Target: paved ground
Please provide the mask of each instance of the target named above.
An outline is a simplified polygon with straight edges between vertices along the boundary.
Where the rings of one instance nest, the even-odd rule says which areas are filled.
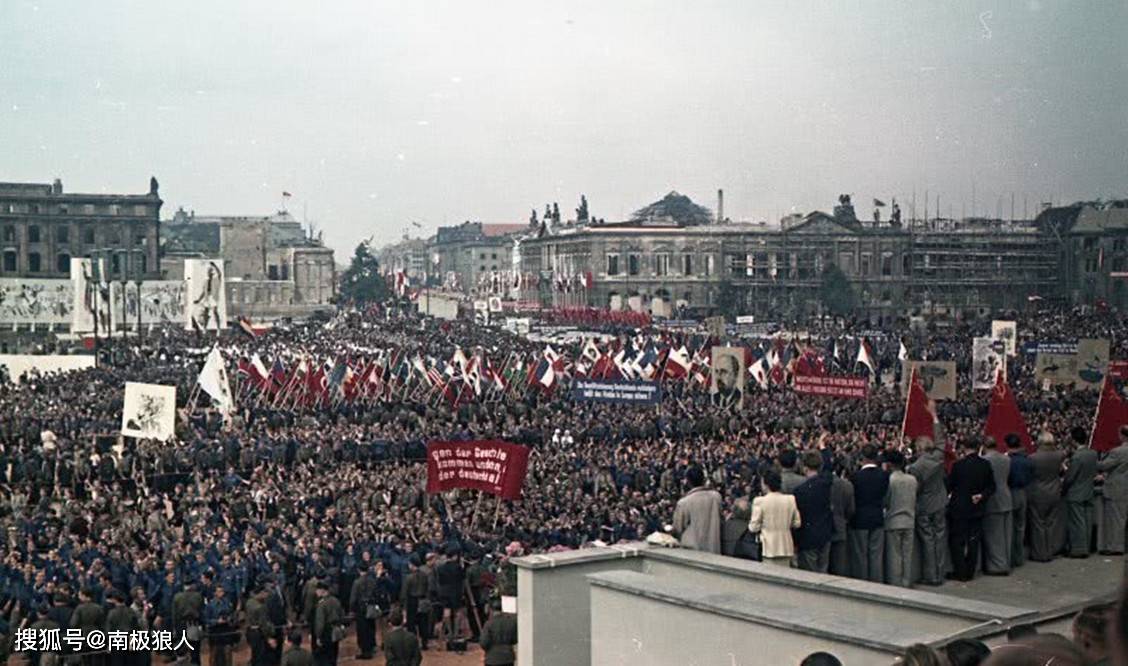
[[[969,583],[950,581],[937,588],[925,588],[938,593],[1044,611],[1087,601],[1095,597],[1116,592],[1121,584],[1126,572],[1125,556],[1103,556],[1094,554],[1085,559],[1058,558],[1048,563],[1029,562],[1005,577],[979,576]]]

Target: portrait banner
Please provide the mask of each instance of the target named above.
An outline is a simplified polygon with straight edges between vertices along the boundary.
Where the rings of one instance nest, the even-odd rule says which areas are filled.
[[[711,352],[711,378],[710,391],[712,404],[723,407],[738,407],[742,405],[745,386],[746,361],[743,347],[713,346]]]
[[[474,489],[509,500],[517,500],[521,498],[528,460],[528,449],[521,445],[495,440],[462,441],[461,442],[433,441],[427,445],[427,493],[435,494],[458,488]]]
[[[903,366],[901,380],[902,395],[907,395],[910,381],[914,368],[917,372],[919,380],[928,397],[933,400],[955,400],[957,390],[957,376],[956,363],[952,361],[904,361]]]
[[[868,378],[851,377],[817,376],[795,375],[793,382],[793,388],[797,393],[859,399],[865,399],[868,394],[869,382]]]
[[[1035,379],[1038,386],[1049,387],[1063,385],[1074,385],[1078,379],[1077,354],[1066,354],[1041,352],[1037,354],[1035,366]]]
[[[186,330],[217,331],[227,328],[226,296],[224,282],[224,261],[220,259],[186,259],[184,271],[186,296],[185,309],[185,326]]]
[[[993,320],[991,330],[991,337],[1004,342],[1007,356],[1015,356],[1017,352],[1017,325],[1015,321],[999,320]]]
[[[176,410],[176,387],[163,385],[132,382],[126,382],[125,389],[121,433],[125,436],[139,438],[149,438],[167,442],[174,434]]]
[[[994,388],[996,381],[996,373],[1001,372],[1006,379],[1006,350],[1004,342],[988,337],[975,337],[973,341],[973,359],[972,370],[973,390],[989,390]]]
[[[111,283],[97,279],[105,276],[106,263],[104,259],[99,259],[97,266],[93,260],[86,258],[71,258],[71,280],[73,287],[73,301],[71,329],[72,333],[94,332],[95,328],[95,319],[97,315],[97,330],[104,335],[111,330],[114,324],[114,313]]]
[[[575,379],[572,385],[572,397],[574,401],[593,402],[639,404],[654,404],[661,401],[661,386],[657,382],[641,381]]]
[[[1082,339],[1078,341],[1077,358],[1077,388],[1094,389],[1100,389],[1109,366],[1110,354],[1110,343],[1108,339]]]

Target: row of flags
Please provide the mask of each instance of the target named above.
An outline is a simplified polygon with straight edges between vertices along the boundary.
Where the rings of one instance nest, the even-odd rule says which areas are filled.
[[[1006,451],[1005,438],[1010,434],[1016,435],[1028,453],[1032,453],[1036,447],[1013,392],[1008,384],[1004,372],[996,372],[996,379],[990,400],[988,413],[983,432],[994,440],[999,450]],[[1128,403],[1119,380],[1106,373],[1094,419],[1094,424],[1090,435],[1089,446],[1098,451],[1109,451],[1120,444],[1120,428],[1128,425]],[[935,438],[935,426],[939,420],[934,402],[929,399],[915,368],[910,379],[902,428],[902,435],[913,440],[919,437]],[[945,452],[950,461],[954,458],[954,454],[950,448]]]

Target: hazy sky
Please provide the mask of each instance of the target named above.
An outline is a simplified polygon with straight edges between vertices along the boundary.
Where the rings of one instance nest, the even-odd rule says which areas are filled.
[[[570,213],[585,192],[593,214],[613,221],[675,189],[713,209],[718,186],[726,191],[726,215],[741,220],[775,219],[789,211],[829,210],[839,192],[852,192],[867,217],[870,199],[897,197],[908,214],[914,189],[922,212],[925,189],[941,193],[941,212],[970,213],[973,182],[980,213],[1009,212],[1012,191],[1021,203],[1128,195],[1128,4],[1121,0],[992,2],[656,1],[325,2],[0,0],[0,180],[46,182],[59,176],[70,191],[145,192],[150,174],[159,177],[166,218],[179,206],[210,214],[266,214],[280,207],[282,190],[293,192],[288,208],[315,221],[340,254],[368,235],[392,241],[414,220],[429,230],[466,219],[520,223],[550,200]]]

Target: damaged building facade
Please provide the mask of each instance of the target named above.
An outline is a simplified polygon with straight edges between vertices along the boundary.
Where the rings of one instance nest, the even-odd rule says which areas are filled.
[[[1077,207],[1064,214],[1053,208],[1031,221],[931,219],[881,222],[859,222],[846,195],[830,214],[819,212],[785,219],[779,227],[747,224],[689,222],[668,217],[649,217],[618,223],[545,227],[522,243],[521,270],[539,276],[537,297],[543,307],[582,304],[595,307],[630,308],[669,316],[717,312],[789,320],[831,313],[830,300],[852,293],[854,315],[878,324],[913,315],[967,318],[1032,307],[1041,302],[1093,303],[1096,299],[1125,308],[1126,208]],[[558,286],[578,283],[591,285],[580,292]],[[568,279],[576,275],[587,276],[587,280]]]

